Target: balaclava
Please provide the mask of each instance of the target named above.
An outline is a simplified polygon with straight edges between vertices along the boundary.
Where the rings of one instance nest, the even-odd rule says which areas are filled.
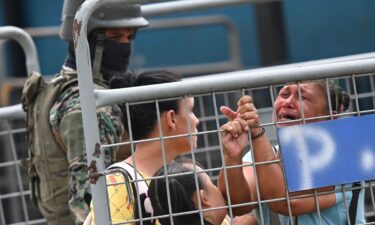
[[[129,63],[131,52],[131,47],[130,43],[121,43],[108,39],[104,39],[103,44],[102,60],[101,61],[100,72],[102,73],[104,81],[108,82],[112,77],[117,76],[125,76]],[[76,70],[76,62],[75,58],[74,45],[70,42],[68,46],[68,55],[65,61],[64,65],[75,70]],[[88,36],[88,40],[90,48],[90,56],[92,64],[94,64],[96,45],[97,47],[97,36],[95,33]]]

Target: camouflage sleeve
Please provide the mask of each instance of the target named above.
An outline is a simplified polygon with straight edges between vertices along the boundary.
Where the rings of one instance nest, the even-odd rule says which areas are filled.
[[[88,178],[88,171],[84,137],[82,119],[82,114],[77,110],[76,112],[65,115],[61,121],[60,126],[60,133],[67,152],[67,158],[69,165],[69,208],[75,220],[76,224],[82,224],[89,212],[89,206],[91,199],[90,185]]]
[[[118,152],[118,147],[104,147],[103,145],[118,143],[121,141],[125,133],[122,121],[122,113],[120,107],[116,105],[101,107],[97,109],[97,116],[99,131],[100,138],[100,142],[102,146],[102,150],[104,155],[104,159],[105,167],[109,166],[117,161],[116,156],[117,150]],[[101,89],[105,88],[99,84],[95,83],[95,89]]]
[[[119,143],[124,132],[122,121],[122,115],[120,109],[116,106],[111,107],[102,107],[97,110],[98,122],[99,129],[100,141],[102,145],[106,145],[115,143]],[[106,147],[102,148],[104,154],[104,158],[105,168],[116,162],[116,157],[117,147]]]
[[[82,116],[80,111],[75,111],[64,116],[60,124],[60,132],[62,139],[67,151],[67,157],[69,164],[69,193],[70,197],[69,202],[69,206],[72,213],[75,218],[77,224],[82,223],[88,214],[91,197],[90,184],[88,178],[88,170],[82,120]],[[116,143],[120,141],[123,130],[120,111],[115,107],[104,107],[97,110],[100,139],[102,145]],[[105,168],[107,167],[115,162],[116,149],[114,146],[110,148],[103,148]]]

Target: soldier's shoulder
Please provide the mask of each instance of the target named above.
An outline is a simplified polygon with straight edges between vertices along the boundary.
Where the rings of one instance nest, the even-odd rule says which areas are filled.
[[[55,101],[51,108],[50,113],[50,120],[51,122],[56,121],[60,121],[62,117],[67,114],[72,112],[79,111],[81,110],[80,106],[80,102],[78,86],[75,84],[73,84],[68,87],[64,88],[56,97]]]

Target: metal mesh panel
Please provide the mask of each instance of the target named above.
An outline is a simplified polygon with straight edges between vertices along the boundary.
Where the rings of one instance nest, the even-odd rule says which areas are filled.
[[[24,115],[20,105],[15,105],[7,107],[0,107],[0,143],[1,147],[0,154],[0,224],[45,224],[44,220],[40,214],[37,208],[31,201],[28,181],[27,160],[28,156],[26,142]],[[26,57],[26,63],[27,73],[34,71],[39,71],[39,63],[35,45],[30,36],[23,30],[19,28],[11,26],[0,27],[0,39],[8,39],[16,41],[22,48]],[[7,91],[13,90],[13,84],[19,85],[18,81],[8,84],[11,86],[3,85],[2,98],[8,100],[8,95]],[[7,104],[10,102],[1,102]]]
[[[31,202],[28,182],[27,163],[28,154],[26,149],[25,130],[24,120],[2,120],[0,123],[0,140],[2,148],[0,159],[0,194],[0,218],[1,224],[18,224],[22,223],[33,224],[45,224],[44,220],[40,214],[36,206]]]
[[[26,221],[30,224],[43,224],[44,221],[30,201],[28,187],[26,172],[22,159],[27,158],[27,154],[24,150],[25,136],[24,122],[17,120],[2,120],[1,125],[0,139],[3,151],[0,162],[1,182],[0,207],[2,224],[17,224]],[[255,91],[260,89],[269,91],[271,97],[270,102],[273,102],[277,92],[284,83],[271,86],[220,92],[212,92],[194,95],[195,101],[195,107],[194,111],[200,121],[197,133],[188,133],[182,136],[191,137],[195,135],[198,136],[198,148],[191,153],[188,153],[187,156],[204,165],[204,170],[211,178],[215,183],[219,172],[223,167],[223,158],[219,135],[219,126],[226,121],[225,117],[218,111],[219,106],[226,105],[236,109],[236,101],[243,94],[251,94]],[[335,79],[351,96],[351,104],[349,112],[341,116],[354,116],[370,114],[374,112],[374,97],[375,93],[374,84],[374,74],[361,74],[342,78],[342,77]],[[366,192],[365,203],[365,214],[368,224],[372,224],[375,220],[374,187],[373,181],[367,181],[365,185]],[[277,139],[275,133],[275,125],[272,118],[272,108],[260,108],[259,110],[262,121],[261,126],[265,126],[267,134],[273,143],[277,144]],[[232,208],[244,205],[258,205],[281,199],[274,199],[245,203],[240,205],[228,204],[228,214],[232,216]],[[134,145],[137,141],[129,141],[119,144],[132,145],[134,150]],[[366,79],[367,89],[364,90],[363,85],[358,85]],[[158,99],[157,101],[153,100],[156,105],[164,99]],[[184,99],[188,96],[180,96],[175,99]],[[163,135],[162,139],[169,139],[178,137],[164,137]],[[140,104],[132,102],[127,105]],[[199,212],[203,212],[208,211],[200,209]],[[257,166],[257,162],[251,166]],[[314,193],[315,197],[320,194]],[[196,172],[197,175],[202,172]],[[166,176],[160,179],[166,179]],[[291,196],[286,199],[290,200]],[[193,212],[185,212],[188,214]],[[168,217],[172,215],[165,215]]]
[[[158,139],[134,141],[131,139],[121,144],[131,145],[134,154],[135,144],[151,141],[163,141],[184,136],[188,138],[193,142],[192,137],[197,135],[198,139],[198,147],[184,155],[192,159],[194,165],[197,161],[204,166],[203,171],[193,170],[193,174],[197,177],[205,171],[216,184],[217,176],[222,168],[229,169],[233,167],[226,167],[223,163],[223,150],[221,145],[220,130],[220,126],[228,120],[219,112],[219,107],[223,105],[236,109],[236,102],[238,98],[244,94],[250,95],[256,90],[268,91],[270,97],[269,101],[273,102],[280,88],[287,83],[281,81],[279,84],[271,85],[265,87],[245,88],[229,91],[216,91],[189,96],[176,96],[175,99],[179,99],[183,101],[188,97],[195,97],[195,106],[194,111],[199,119],[200,123],[198,127],[198,132],[192,132],[189,126],[190,132],[183,135],[175,136],[165,136],[162,134]],[[374,114],[374,98],[375,94],[373,74],[360,74],[346,77],[339,77],[332,79],[342,87],[350,96],[351,102],[349,111],[340,115],[340,117],[358,116],[370,114]],[[232,209],[246,205],[255,205],[260,206],[272,202],[285,200],[289,203],[293,199],[314,196],[316,204],[320,195],[327,193],[331,193],[334,191],[318,192],[315,191],[311,194],[306,194],[302,196],[291,196],[287,193],[286,198],[279,199],[261,200],[234,205],[228,198],[227,210],[229,216],[233,218]],[[266,128],[266,133],[273,145],[278,143],[275,131],[276,127],[273,117],[273,108],[258,108],[260,114],[261,122],[260,126]],[[375,212],[374,195],[374,186],[373,181],[366,181],[365,185],[362,187],[366,189],[365,206],[365,216],[367,220],[367,224],[373,224]],[[180,213],[173,213],[170,209],[170,214],[157,217],[152,217],[150,219],[164,218],[193,214],[198,212],[202,217],[203,213],[212,210],[218,210],[221,208],[206,209],[205,210],[199,202],[197,211],[192,211]],[[247,164],[242,166],[251,166],[255,169],[264,164],[279,163],[280,159],[275,161]],[[163,176],[144,179],[148,181],[156,179],[167,179],[174,176],[181,176],[187,174],[168,174]],[[263,215],[262,208],[258,208],[260,214],[258,223],[263,225],[266,215]],[[366,80],[369,88],[364,90],[363,85],[359,86],[358,81]],[[315,119],[336,117],[331,108],[329,115],[316,118]],[[155,99],[147,102],[153,102],[158,108],[158,103],[166,99]],[[341,192],[345,195],[346,191],[353,189],[350,185],[342,187],[345,188]],[[134,101],[136,102],[126,103],[127,107],[131,107],[131,105],[143,103]],[[150,218],[143,218],[140,214],[141,222],[149,221]],[[302,122],[308,122],[312,118],[306,118],[302,117]],[[129,220],[122,223],[133,223],[140,220]],[[258,186],[256,191],[259,200],[261,198]],[[317,212],[320,218],[320,210],[317,206]],[[318,80],[327,83],[328,79]],[[166,166],[165,157],[163,153],[164,161],[164,167]],[[160,123],[160,113],[158,113],[159,121]],[[305,80],[311,80],[307,76]],[[257,98],[253,101],[257,104]],[[131,179],[130,183],[136,182]],[[288,216],[293,216],[290,212]],[[143,179],[139,177],[138,181]],[[300,81],[299,85],[304,81]],[[104,148],[109,146],[101,146]],[[320,224],[324,223],[320,220]]]

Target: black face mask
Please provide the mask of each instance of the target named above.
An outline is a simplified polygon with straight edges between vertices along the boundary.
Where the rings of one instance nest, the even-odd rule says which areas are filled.
[[[130,43],[118,43],[118,42],[106,39],[104,42],[104,49],[102,59],[101,67],[101,71],[105,77],[106,80],[109,79],[114,76],[118,76],[125,75],[129,63],[131,52],[131,47]]]

